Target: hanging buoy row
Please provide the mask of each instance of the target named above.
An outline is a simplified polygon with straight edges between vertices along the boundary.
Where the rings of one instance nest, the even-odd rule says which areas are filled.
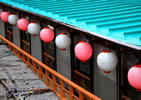
[[[20,18],[20,20],[16,14],[10,14],[9,12],[5,11],[0,11],[1,12],[0,15],[1,21],[2,19],[5,23],[9,23],[8,22],[12,25],[17,25],[18,28],[23,31],[27,31],[33,36],[37,36],[39,33],[40,35],[41,40],[47,43],[49,43],[54,39],[55,35],[54,31],[50,28],[48,27],[44,27],[41,31],[41,28],[39,24],[35,22],[31,22],[31,24],[28,19],[24,18]],[[109,73],[116,67],[117,63],[117,58],[115,54],[109,50],[108,50],[100,53],[97,57],[97,63],[99,68],[105,72],[103,73]],[[76,45],[74,50],[75,54],[76,58],[77,58],[83,62],[87,62],[87,60],[88,60],[92,57],[93,51],[92,47],[89,43],[84,41],[81,41],[77,44]],[[141,76],[141,65],[135,65],[134,67],[130,68],[128,74],[128,78],[129,84],[135,88],[140,91],[141,89],[141,77],[138,76]],[[61,50],[63,51],[67,49],[66,48],[70,47],[71,43],[71,39],[70,38],[67,34],[63,33],[60,33],[60,34],[56,36],[55,42],[57,47]]]
[[[24,18],[20,18],[20,20],[16,14],[10,14],[9,12],[5,11],[4,10],[1,14],[1,19],[5,22],[7,23],[8,22],[12,25],[17,25],[18,28],[23,31],[27,31],[33,36],[37,36],[39,33],[40,35],[41,40],[47,43],[49,43],[53,40],[54,40],[55,35],[54,31],[50,28],[48,27],[44,27],[41,31],[41,28],[39,24],[35,22],[31,22],[31,24],[28,19]],[[109,73],[111,71],[115,68],[117,63],[117,59],[115,54],[111,52],[105,52],[107,51],[100,53],[98,56],[97,62],[100,69],[102,69],[105,73]],[[80,41],[75,47],[74,50],[76,58],[77,58],[83,62],[87,62],[92,56],[93,52],[93,48],[92,47],[89,43],[84,41]],[[55,43],[58,48],[62,51],[66,50],[66,48],[70,47],[71,43],[71,40],[69,36],[65,33],[60,33],[60,34],[56,36]]]

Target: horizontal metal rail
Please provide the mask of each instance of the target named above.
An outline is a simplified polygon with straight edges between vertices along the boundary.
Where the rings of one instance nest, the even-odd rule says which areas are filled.
[[[35,72],[39,77],[49,88],[53,89],[53,90],[61,99],[62,100],[85,100],[83,99],[90,100],[100,100],[102,99],[89,92],[83,88],[79,86],[62,75],[58,73],[41,62],[23,50],[8,40],[4,38],[4,37],[0,35],[0,39],[4,41],[8,46],[11,51],[20,58],[23,62],[27,64],[27,66],[33,70],[33,72]]]

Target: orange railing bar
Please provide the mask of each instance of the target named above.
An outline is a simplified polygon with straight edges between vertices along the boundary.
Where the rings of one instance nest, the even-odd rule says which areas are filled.
[[[52,88],[61,99],[62,100],[67,100],[66,96],[65,98],[65,93],[68,93],[69,95],[69,100],[82,100],[86,99],[91,100],[100,100],[102,99],[98,97],[84,89],[71,81],[62,75],[58,73],[41,62],[26,52],[11,42],[3,37],[3,36],[0,35],[0,39],[4,41],[4,42],[8,44],[9,49],[13,51],[14,55],[15,54],[24,62],[31,68],[32,66],[32,70],[37,74],[38,74],[40,79],[43,80],[43,77],[45,77],[45,83],[48,87]],[[66,89],[65,84],[66,82],[69,86],[69,89]],[[76,96],[74,92],[76,89],[77,91],[79,96]],[[57,78],[61,79],[60,80],[60,84],[57,82]],[[57,91],[57,87],[61,88],[60,89],[60,92]],[[51,81],[53,85],[51,86],[50,87],[50,83]],[[43,69],[45,69],[45,73],[43,73]],[[52,76],[52,78],[50,78],[50,73]],[[38,67],[37,69],[37,65],[38,63]],[[32,64],[31,62],[32,60]],[[86,97],[88,98],[85,98]]]

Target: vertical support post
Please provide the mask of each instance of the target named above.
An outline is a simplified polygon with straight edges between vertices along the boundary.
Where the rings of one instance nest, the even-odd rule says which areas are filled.
[[[121,77],[123,84],[122,82],[121,88],[122,86],[122,90],[124,93],[124,95],[127,95],[128,79],[127,78],[128,69],[127,64],[127,55],[125,51],[122,51],[121,56],[121,62],[122,66],[121,64],[122,68],[121,71],[122,69],[122,77]]]
[[[36,64],[33,60],[33,65],[32,69],[35,74],[36,72]]]
[[[74,36],[75,32],[71,32],[70,34],[71,42],[70,52],[71,58],[71,80],[74,81],[74,56],[75,58],[74,53]]]
[[[45,83],[48,87],[49,85],[49,73],[46,69],[45,71]]]
[[[54,63],[55,61],[54,68],[55,66],[54,70],[57,70],[57,54],[56,50],[57,52],[56,48],[55,39],[54,41],[54,56],[55,60]],[[53,24],[52,22],[51,25],[52,25],[54,29],[55,35],[57,35],[56,32],[57,34],[56,28]]]
[[[72,86],[69,87],[70,91],[69,95],[70,93],[70,100],[74,100],[73,99],[74,90]]]
[[[65,87],[64,82],[65,81],[61,80],[61,98],[65,98],[65,93],[63,88]]]
[[[94,53],[96,52],[93,52],[93,54],[90,60],[90,67],[89,65],[90,69],[90,90],[93,94],[94,92],[94,66],[95,68],[94,63]],[[91,36],[89,36],[90,42],[91,46],[92,44],[93,50],[95,50],[93,44],[93,40],[92,42]]]
[[[20,57],[20,51],[17,51],[17,56]]]
[[[26,55],[22,54],[22,61],[25,62],[25,56]]]
[[[80,91],[79,94],[79,100],[84,100],[84,96]]]
[[[29,68],[31,67],[31,63],[29,58],[27,56],[27,64]]]
[[[53,73],[53,90],[56,91],[56,77]]]
[[[39,77],[42,81],[43,79],[43,74],[42,76],[43,71],[42,73],[42,68],[39,64]]]
[[[12,50],[12,48],[10,44],[8,44],[9,49]]]
[[[116,83],[117,87],[117,100],[121,100],[121,95],[120,91],[121,87],[121,56],[120,47],[118,46],[117,45],[116,49],[118,60],[118,64],[116,68],[116,74],[117,72],[116,77],[116,82],[117,84]]]
[[[16,54],[16,50],[17,49],[13,48],[13,53]]]
[[[13,54],[12,51],[12,47],[9,43],[8,46],[9,50],[10,48],[9,54],[12,55]]]

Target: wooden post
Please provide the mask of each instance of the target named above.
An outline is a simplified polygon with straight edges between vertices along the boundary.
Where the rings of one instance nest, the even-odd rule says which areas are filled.
[[[53,73],[53,90],[56,91],[56,77]]]
[[[29,58],[27,56],[27,64],[30,69],[31,67],[31,63]]]
[[[69,95],[70,93],[70,100],[74,100],[73,99],[74,90],[72,86],[69,87],[70,91]]]
[[[12,48],[10,44],[8,44],[9,49],[12,50]]]
[[[42,68],[39,64],[39,77],[42,81],[43,79],[43,74],[42,76],[43,71],[42,73]]]
[[[22,61],[25,62],[25,56],[26,55],[22,54]]]
[[[46,69],[45,71],[45,83],[48,87],[49,85],[49,73]]]
[[[17,51],[17,55],[20,59],[20,51]]]
[[[36,72],[36,63],[33,61],[32,60],[33,64],[32,69],[35,74]]]
[[[84,96],[80,91],[79,94],[79,100],[84,100]]]
[[[16,54],[16,50],[17,49],[13,48],[13,53]]]
[[[61,80],[61,98],[65,98],[65,94],[64,89],[65,87],[64,82],[65,81]]]

